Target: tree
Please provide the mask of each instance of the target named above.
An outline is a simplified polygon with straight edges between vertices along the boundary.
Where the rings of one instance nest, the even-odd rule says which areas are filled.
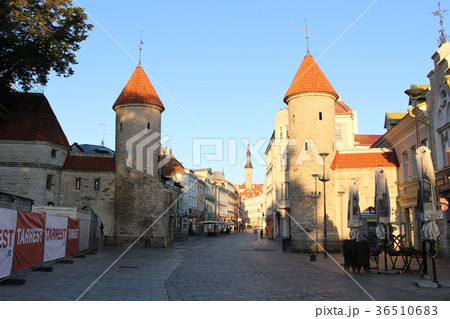
[[[88,31],[94,27],[86,22],[87,16],[83,8],[72,6],[72,0],[1,0],[0,5],[0,91],[9,90],[12,84],[18,84],[24,91],[28,91],[36,84],[46,85],[50,72],[54,71],[59,76],[71,76],[74,72],[71,66],[77,63],[75,53],[80,47],[79,43],[86,40]]]

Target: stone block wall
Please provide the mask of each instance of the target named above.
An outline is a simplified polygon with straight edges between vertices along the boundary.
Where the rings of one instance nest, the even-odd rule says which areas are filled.
[[[104,226],[103,232],[106,236],[110,236],[114,235],[114,217],[115,195],[115,171],[87,171],[63,170],[61,178],[60,206],[75,206],[81,210],[84,206],[89,206],[101,220]],[[80,189],[76,189],[76,180],[80,178]],[[97,178],[99,182],[99,189],[95,190],[95,181]]]
[[[156,178],[132,168],[127,167],[125,170],[126,175],[116,176],[115,211],[115,231],[114,240],[116,245],[121,246],[129,244],[143,234],[136,246],[159,247],[171,247],[173,243],[173,230],[175,211],[175,197],[173,193],[168,192]]]

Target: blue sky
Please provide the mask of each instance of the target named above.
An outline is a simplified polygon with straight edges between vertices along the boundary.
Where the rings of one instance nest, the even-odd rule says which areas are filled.
[[[66,78],[52,76],[44,92],[51,104],[70,142],[98,144],[102,139],[104,129],[106,146],[114,149],[114,128],[115,116],[112,106],[137,65],[141,32],[143,41],[142,64],[166,108],[162,116],[162,134],[172,138],[166,145],[172,147],[174,155],[189,168],[210,167],[214,170],[224,170],[227,178],[234,183],[244,183],[245,138],[253,145],[265,145],[257,150],[261,159],[273,129],[273,120],[277,111],[286,106],[282,100],[306,52],[305,33],[301,31],[307,18],[310,52],[335,89],[349,107],[358,111],[359,134],[384,134],[384,113],[406,111],[408,99],[403,92],[412,84],[429,84],[427,75],[433,67],[431,57],[438,47],[439,19],[429,13],[437,10],[437,1],[410,0],[298,1],[287,0],[269,1],[229,0],[225,1],[137,0],[124,1],[76,0],[78,4],[86,9],[90,16],[89,22],[96,25],[77,53],[78,64],[72,77]],[[206,160],[204,154],[215,152],[215,146],[203,147],[200,165],[193,166],[193,142],[209,138],[223,141],[223,160]],[[263,183],[265,166],[254,159],[253,182]],[[450,9],[447,2],[442,2],[442,9]],[[229,154],[235,154],[234,159],[230,161]]]

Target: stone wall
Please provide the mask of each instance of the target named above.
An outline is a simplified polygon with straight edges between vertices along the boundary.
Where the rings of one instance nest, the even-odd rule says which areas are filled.
[[[131,243],[143,234],[142,238],[138,241],[137,246],[160,247],[171,247],[173,243],[173,230],[175,211],[175,202],[176,198],[174,194],[167,191],[155,177],[141,172],[133,168],[126,167],[124,175],[116,177],[115,208],[115,230],[114,241],[116,245],[120,246],[127,245]]]
[[[47,205],[49,201],[59,206],[59,194],[60,188],[61,170],[69,151],[67,147],[47,142],[33,141],[3,141],[0,141],[0,191],[32,199],[38,205]],[[51,182],[47,189],[47,179],[50,174]],[[53,153],[54,157],[52,157],[52,149]]]
[[[114,235],[114,221],[115,187],[115,171],[87,171],[63,170],[61,178],[60,206],[76,206],[79,210],[88,205],[101,220],[104,226],[104,234],[108,236]],[[80,189],[76,189],[76,180],[80,178]],[[99,182],[99,189],[95,190],[95,181],[97,178]]]

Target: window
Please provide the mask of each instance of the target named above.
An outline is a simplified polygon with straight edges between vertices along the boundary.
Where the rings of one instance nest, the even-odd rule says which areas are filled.
[[[449,159],[450,153],[448,137],[448,132],[449,131],[445,130],[440,133],[441,143],[441,148],[442,156],[441,158],[443,162],[442,168],[448,165],[449,163]]]
[[[100,180],[101,179],[97,178],[94,180],[94,190],[99,190],[100,188]]]
[[[119,130],[122,131],[122,123],[120,123],[119,126]]]
[[[418,176],[418,173],[416,159],[416,148],[414,145],[411,149],[412,161],[413,172],[413,176],[416,177]]]
[[[405,152],[402,154],[403,166],[403,174],[404,182],[408,181],[408,156],[407,152]]]
[[[305,151],[308,151],[308,142],[305,142],[304,146],[305,144]]]
[[[322,112],[319,112],[319,120],[322,120]]]
[[[75,188],[76,190],[80,190],[81,186],[81,178],[76,178],[75,183]]]
[[[147,129],[150,130],[150,123],[148,121],[147,125]]]
[[[56,158],[57,150],[56,149],[52,149],[51,152],[51,156],[52,158]]]
[[[51,189],[52,187],[52,185],[53,175],[47,175],[46,185],[46,189]]]
[[[336,139],[341,140],[342,138],[342,124],[336,124]]]
[[[289,199],[289,183],[287,182],[283,183],[281,183],[280,198],[285,200]]]

